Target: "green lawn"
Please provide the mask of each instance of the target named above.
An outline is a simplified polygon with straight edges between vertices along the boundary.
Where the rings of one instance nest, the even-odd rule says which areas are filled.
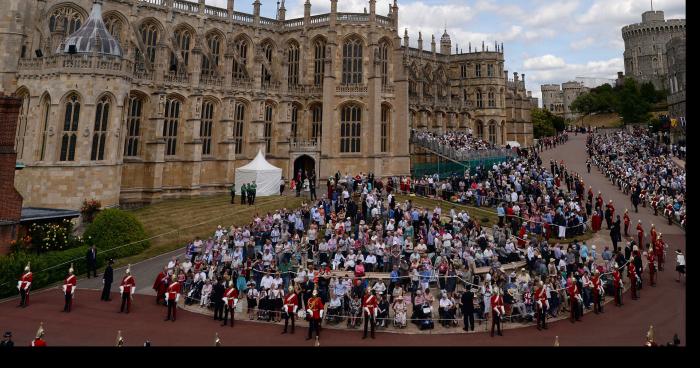
[[[240,198],[236,196],[236,204],[231,205],[229,195],[218,195],[193,198],[168,200],[131,211],[142,223],[149,237],[159,236],[151,240],[151,246],[143,252],[134,256],[118,260],[117,266],[130,263],[135,263],[185,246],[187,242],[197,236],[204,238],[210,236],[218,225],[227,226],[248,224],[255,213],[262,214],[283,208],[296,208],[301,206],[302,198],[282,196],[256,198],[256,206],[240,205]]]

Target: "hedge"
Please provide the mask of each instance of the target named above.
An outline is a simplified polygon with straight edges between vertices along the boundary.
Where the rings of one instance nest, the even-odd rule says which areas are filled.
[[[0,258],[0,298],[17,295],[17,281],[22,274],[27,262],[31,262],[33,277],[32,289],[35,290],[64,279],[72,261],[76,276],[87,272],[87,265],[85,259],[89,245],[85,245],[62,251],[54,251],[38,255],[31,253],[20,252]],[[108,209],[99,214],[85,232],[84,238],[88,244],[96,244],[97,253],[97,268],[104,266],[109,258],[121,258],[131,256],[141,252],[149,246],[149,241],[139,241],[147,238],[144,228],[132,214],[116,209]],[[127,246],[123,245],[136,242]]]

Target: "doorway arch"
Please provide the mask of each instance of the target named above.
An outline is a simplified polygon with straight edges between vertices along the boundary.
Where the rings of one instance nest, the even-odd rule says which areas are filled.
[[[316,174],[316,165],[315,160],[311,157],[307,155],[302,155],[294,161],[294,165],[293,178],[297,181],[299,172],[301,169],[301,181],[313,175],[315,178]]]

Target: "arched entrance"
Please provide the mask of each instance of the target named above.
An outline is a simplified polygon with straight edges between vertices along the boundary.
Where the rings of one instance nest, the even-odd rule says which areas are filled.
[[[303,155],[299,157],[294,161],[294,171],[293,178],[298,180],[299,173],[301,169],[301,179],[302,181],[307,178],[312,176],[315,177],[316,175],[315,160],[311,157],[307,155]]]

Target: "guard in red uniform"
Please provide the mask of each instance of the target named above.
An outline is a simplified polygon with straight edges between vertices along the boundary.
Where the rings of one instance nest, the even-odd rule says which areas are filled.
[[[175,322],[176,318],[177,303],[179,299],[181,289],[180,285],[177,281],[177,278],[174,274],[172,277],[172,283],[168,287],[166,292],[167,312],[167,316],[165,321],[171,320],[171,312],[172,314],[172,321]]]
[[[221,326],[226,326],[229,312],[231,315],[231,322],[230,326],[233,327],[234,323],[235,311],[238,301],[239,293],[237,289],[235,288],[233,279],[228,282],[228,288],[225,290],[223,299],[225,307],[223,322]]]
[[[285,320],[285,326],[282,334],[287,333],[288,325],[291,319],[291,332],[293,335],[295,328],[295,321],[296,315],[298,308],[298,296],[294,291],[294,287],[290,285],[288,288],[288,294],[284,297],[283,312],[283,316]]]
[[[539,280],[538,287],[535,292],[534,296],[536,301],[537,309],[537,325],[538,330],[547,329],[546,322],[546,313],[549,307],[546,288],[543,286],[543,282]]]
[[[646,208],[647,190],[645,189],[643,189],[640,194],[640,200],[644,208]]]
[[[653,244],[657,241],[658,235],[656,230],[654,224],[651,225],[650,233],[651,243]],[[641,244],[640,242],[640,247],[643,246],[642,242]]]
[[[45,334],[45,332],[43,328],[43,322],[41,322],[40,325],[39,329],[37,331],[35,339],[31,342],[30,346],[33,347],[46,347],[47,345],[45,341],[43,338]]]
[[[661,234],[660,232],[656,243],[654,244],[654,248],[656,255],[658,266],[659,271],[663,271],[664,269],[665,257],[665,250],[666,246]]]
[[[21,277],[18,283],[18,288],[21,298],[19,306],[21,307],[25,307],[28,305],[30,288],[33,280],[33,275],[30,269],[30,263],[28,262],[24,270],[25,272]]]
[[[643,243],[644,235],[644,230],[641,223],[641,220],[638,220],[638,224],[636,228],[639,242],[638,244],[641,245],[645,243]]]
[[[593,270],[593,275],[591,278],[591,280],[593,295],[594,313],[596,314],[603,313],[603,307],[605,295],[605,291],[600,278],[600,274],[597,268]]]
[[[613,273],[612,272],[613,278],[613,284],[615,296],[615,306],[623,306],[622,299],[623,283],[619,269],[618,263],[615,263]]]
[[[167,268],[165,268],[157,276],[154,282],[153,288],[156,293],[156,304],[159,304],[161,299],[165,300],[165,294],[167,290],[168,286]]]
[[[492,318],[491,337],[494,337],[495,328],[497,328],[497,334],[503,337],[501,329],[501,319],[505,312],[503,300],[500,288],[494,287],[493,295],[492,295],[490,300],[492,312]]]
[[[658,206],[659,200],[660,198],[658,194],[655,194],[652,199],[651,201],[651,205],[654,211],[654,216],[657,216],[658,214]]]
[[[581,319],[582,300],[581,295],[576,282],[572,277],[569,277],[567,284],[567,291],[569,295],[570,302],[571,318],[571,322],[580,321]]]
[[[374,294],[374,289],[370,294],[370,289],[366,288],[362,301],[362,305],[364,314],[364,332],[363,339],[367,338],[368,326],[368,321],[371,325],[371,338],[375,338],[376,317],[378,309],[378,302],[376,297]]]
[[[630,218],[628,214],[628,210],[626,208],[623,216],[624,224],[624,231],[625,237],[628,237],[630,235],[628,234],[630,223]]]
[[[631,292],[631,296],[633,300],[637,300],[639,297],[638,298],[637,287],[638,279],[635,265],[634,264],[634,256],[630,256],[628,267],[628,276],[630,280]]]
[[[657,267],[655,263],[656,259],[655,252],[652,246],[650,246],[647,252],[647,260],[648,262],[647,266],[649,270],[649,278],[651,286],[656,286],[655,278],[656,270]]]
[[[318,296],[318,292],[315,288],[312,293],[312,297],[308,299],[307,306],[307,317],[309,320],[309,331],[306,340],[310,340],[312,337],[312,332],[316,332],[317,338],[320,338],[320,325],[323,317],[324,311],[324,305],[322,299]]]
[[[668,225],[672,225],[672,221],[674,212],[673,207],[671,203],[668,203],[665,208],[664,213],[668,220]]]
[[[68,271],[68,275],[64,281],[63,288],[65,299],[64,312],[70,312],[71,310],[72,302],[77,283],[77,278],[74,274],[73,264],[72,263]]]
[[[610,209],[610,219],[614,220],[615,218],[615,210],[612,199],[611,201],[610,199],[609,202],[605,207]]]
[[[127,315],[130,311],[130,307],[132,299],[132,294],[135,289],[135,278],[131,275],[130,266],[129,264],[120,285],[120,290],[122,302],[121,304],[120,313],[124,311],[125,305]]]

